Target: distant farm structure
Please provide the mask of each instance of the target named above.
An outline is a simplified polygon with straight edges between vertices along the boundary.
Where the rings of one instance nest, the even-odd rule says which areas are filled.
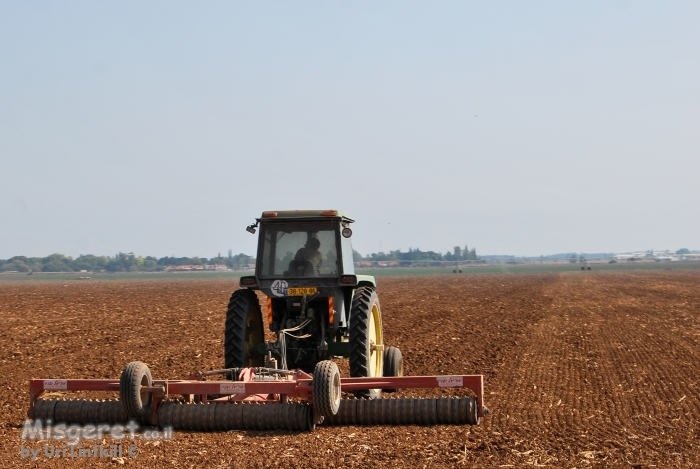
[[[207,265],[201,264],[197,265],[191,264],[189,265],[174,265],[166,267],[165,271],[173,272],[190,271],[225,271],[230,269],[224,264],[211,264]]]

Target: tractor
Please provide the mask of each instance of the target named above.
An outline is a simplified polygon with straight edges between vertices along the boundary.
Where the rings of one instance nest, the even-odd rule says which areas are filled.
[[[239,278],[240,287],[230,298],[225,320],[223,369],[191,372],[188,379],[153,379],[148,365],[140,361],[128,362],[118,379],[30,379],[28,416],[37,423],[88,424],[124,424],[132,421],[144,426],[157,426],[164,430],[206,431],[259,430],[311,431],[318,425],[397,425],[476,424],[489,413],[484,404],[484,375],[403,376],[403,359],[398,347],[385,347],[380,306],[374,277],[354,274],[351,219],[341,210],[308,210],[303,211],[267,211],[246,230],[253,234],[260,229],[255,274]],[[470,391],[470,395],[423,398],[410,397],[377,399],[384,392],[417,388],[461,388]],[[119,400],[66,399],[62,394],[68,391],[119,392]],[[349,357],[350,377],[341,378],[335,357]],[[275,335],[275,342],[265,342],[264,321]],[[61,394],[59,399],[43,394],[47,391]],[[342,398],[342,393],[354,393],[355,399]]]
[[[292,211],[266,211],[246,230],[254,235],[259,230],[255,275],[240,277],[240,290],[234,291],[228,304],[225,323],[224,346],[225,368],[266,367],[288,370],[297,369],[312,372],[318,362],[336,357],[348,358],[351,377],[403,376],[403,357],[398,347],[385,347],[381,310],[374,276],[355,274],[351,241],[352,231],[349,225],[354,221],[342,210],[296,210]],[[380,396],[382,389],[356,390],[355,396],[372,399]],[[275,336],[275,342],[265,342],[264,321]],[[262,312],[257,292],[264,294]]]

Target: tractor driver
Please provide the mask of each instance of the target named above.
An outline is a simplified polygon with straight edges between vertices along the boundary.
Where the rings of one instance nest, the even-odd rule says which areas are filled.
[[[295,261],[307,261],[311,263],[316,273],[318,275],[322,260],[322,255],[319,251],[321,243],[317,238],[309,238],[304,246],[298,250],[294,258]]]

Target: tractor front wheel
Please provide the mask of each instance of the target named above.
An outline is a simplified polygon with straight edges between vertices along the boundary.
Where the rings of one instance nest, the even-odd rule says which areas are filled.
[[[359,287],[354,291],[349,322],[349,364],[351,377],[381,377],[383,373],[383,360],[384,350],[381,312],[378,297],[373,287]],[[356,397],[374,399],[380,397],[382,389],[372,389],[355,391]]]
[[[250,290],[237,290],[232,294],[228,306],[225,325],[224,351],[225,359],[225,368],[232,368],[255,367],[263,366],[264,357],[252,350],[264,341],[264,331],[261,311],[256,294]]]

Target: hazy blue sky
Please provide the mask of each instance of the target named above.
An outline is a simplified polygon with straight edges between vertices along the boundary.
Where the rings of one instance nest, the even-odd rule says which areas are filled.
[[[465,242],[482,254],[534,255],[561,252],[609,252],[642,249],[700,249],[700,1],[650,1],[510,2],[0,2],[0,256],[132,252],[139,254],[210,257],[228,251],[254,253],[256,238],[243,230],[265,209],[342,208],[355,217],[353,244],[362,253],[411,247],[444,252]]]

